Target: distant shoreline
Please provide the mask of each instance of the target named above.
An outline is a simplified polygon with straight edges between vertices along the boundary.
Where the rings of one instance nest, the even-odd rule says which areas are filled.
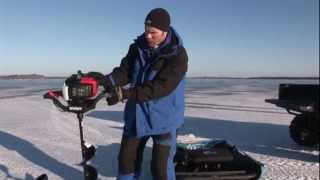
[[[223,77],[205,76],[199,76],[197,77],[187,77],[187,79],[251,79],[270,80],[277,80],[281,79],[296,80],[319,80],[320,78],[318,77],[301,77],[279,76],[275,76],[251,77]],[[65,79],[68,77],[60,76],[47,76],[39,74],[16,74],[14,75],[2,75],[0,76],[0,80],[5,80],[24,79]]]
[[[318,77],[284,77],[280,76],[278,77],[274,76],[276,77],[187,77],[187,79],[252,79],[269,80],[285,79],[294,80],[319,80],[320,78]]]
[[[16,75],[16,74],[14,75],[8,75],[0,76],[0,80],[16,80],[14,79],[18,80],[21,79],[19,80],[27,79],[25,80],[30,79],[66,79],[66,77],[60,76],[48,76],[37,74],[22,74]]]

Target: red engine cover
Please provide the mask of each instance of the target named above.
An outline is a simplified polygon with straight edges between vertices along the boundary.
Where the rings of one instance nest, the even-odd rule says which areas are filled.
[[[96,96],[96,95],[98,91],[98,83],[94,78],[90,77],[81,77],[80,82],[82,84],[90,85],[92,88],[92,93],[91,91],[92,96]]]

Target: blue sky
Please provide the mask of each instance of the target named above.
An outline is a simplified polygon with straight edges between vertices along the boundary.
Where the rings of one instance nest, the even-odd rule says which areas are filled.
[[[171,15],[172,25],[182,37],[189,56],[189,67],[188,76],[235,76],[239,77],[260,76],[319,76],[319,0],[203,0],[199,1],[185,0],[135,0],[117,0],[112,1],[104,0],[56,0],[52,1],[34,0],[0,0],[0,75],[34,73],[49,75],[70,75],[80,69],[84,71],[100,71],[108,74],[113,67],[119,65],[121,59],[126,53],[130,43],[144,30],[143,22],[147,13],[153,8],[158,7],[166,8]]]

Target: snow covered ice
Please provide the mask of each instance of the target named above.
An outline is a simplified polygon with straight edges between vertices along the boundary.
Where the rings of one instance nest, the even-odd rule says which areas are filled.
[[[267,169],[261,179],[319,179],[319,147],[308,148],[297,145],[289,136],[288,127],[293,117],[284,110],[273,105],[263,102],[267,98],[277,97],[277,86],[267,84],[261,85],[261,81],[233,83],[229,86],[215,80],[213,83],[220,83],[221,87],[215,86],[202,87],[195,84],[190,84],[186,91],[186,100],[185,125],[180,129],[178,139],[182,142],[190,142],[212,138],[218,138],[227,140],[265,165]],[[82,167],[77,165],[81,160],[80,144],[78,124],[75,114],[61,112],[48,100],[43,99],[44,90],[33,90],[20,88],[0,89],[0,179],[33,179],[41,174],[46,173],[50,179],[82,179]],[[99,179],[115,179],[117,172],[117,156],[120,144],[123,123],[122,119],[124,104],[120,103],[114,106],[108,106],[103,99],[98,105],[96,109],[86,114],[83,123],[84,135],[87,142],[96,146],[97,150],[96,155],[90,163],[99,171]],[[145,152],[145,157],[143,167],[142,180],[151,180],[149,169],[152,142],[149,142]]]

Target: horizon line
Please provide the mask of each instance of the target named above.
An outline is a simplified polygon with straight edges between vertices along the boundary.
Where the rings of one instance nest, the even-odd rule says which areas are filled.
[[[191,79],[320,79],[320,76],[249,76],[245,77],[229,76],[186,76],[186,78]],[[0,79],[59,79],[66,78],[69,76],[63,76],[49,75],[51,76],[41,74],[33,73],[29,74],[16,74],[4,75],[0,75]]]

